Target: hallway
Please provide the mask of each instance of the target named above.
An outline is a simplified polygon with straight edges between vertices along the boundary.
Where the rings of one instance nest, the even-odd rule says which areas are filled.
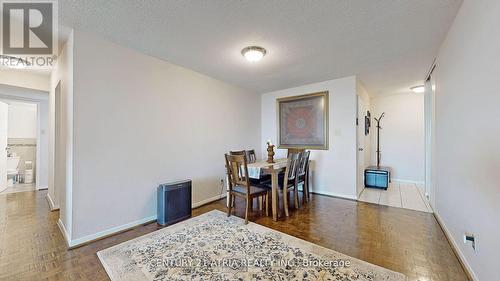
[[[360,195],[359,201],[388,206],[424,212],[434,213],[425,196],[424,186],[412,183],[392,182],[387,190],[372,188],[365,188]]]
[[[7,187],[4,191],[0,192],[0,195],[8,194],[13,193],[30,191],[34,191],[36,188],[34,183],[29,184],[25,184],[21,183],[19,184],[14,184],[13,186]]]

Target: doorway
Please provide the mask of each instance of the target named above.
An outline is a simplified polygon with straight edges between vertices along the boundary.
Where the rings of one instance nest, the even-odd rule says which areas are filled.
[[[406,91],[399,94],[371,96],[370,101],[370,106],[372,125],[369,141],[364,147],[371,146],[370,160],[371,166],[375,166],[374,170],[376,170],[378,156],[377,152],[380,143],[380,165],[383,171],[390,171],[390,181],[387,186],[385,179],[379,188],[364,188],[357,199],[364,202],[425,212],[433,212],[426,196],[425,184],[426,176],[425,106],[425,96],[423,91],[417,92],[411,90],[409,85]],[[374,118],[380,119],[380,139],[377,135],[377,123]],[[362,139],[358,138],[358,149],[363,149]],[[358,125],[358,135],[362,134]],[[358,101],[358,107],[362,107]]]
[[[40,148],[42,137],[39,130],[40,116],[37,103],[21,101],[9,99],[0,99],[0,114],[2,117],[0,128],[0,142],[4,151],[0,157],[2,171],[0,172],[2,177],[2,194],[14,193],[34,190],[41,187],[36,180],[46,177],[46,171],[39,169],[39,165],[46,165],[40,160],[47,148]],[[37,173],[45,173],[45,175],[40,175]]]
[[[49,144],[49,97],[48,92],[16,85],[0,84],[0,195],[27,191],[48,189]],[[24,77],[20,70],[19,77]]]

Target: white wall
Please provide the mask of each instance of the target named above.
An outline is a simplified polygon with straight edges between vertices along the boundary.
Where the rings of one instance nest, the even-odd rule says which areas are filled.
[[[72,181],[73,161],[72,157],[73,153],[73,59],[73,35],[72,32],[61,50],[56,64],[51,74],[49,102],[49,186],[48,199],[52,202],[53,209],[60,209],[60,226],[68,240],[71,236],[72,226]],[[61,81],[60,104],[56,104],[55,88]],[[56,112],[61,121],[58,127],[60,133],[56,136],[56,129],[55,122]]]
[[[36,177],[37,175],[36,184],[38,189],[43,188],[48,188],[49,168],[49,105],[48,100],[38,102],[38,115],[39,117],[37,126],[38,128],[38,139],[37,160],[37,170]]]
[[[372,116],[377,118],[385,111],[385,115],[381,122],[380,138],[381,156],[381,165],[392,167],[392,178],[395,180],[408,181],[422,183],[425,181],[425,146],[424,123],[424,94],[409,93],[396,95],[373,97],[371,100]],[[377,142],[377,134],[376,121],[372,118],[371,149],[371,163],[376,166],[377,158],[376,154]]]
[[[500,0],[465,0],[439,53],[437,60],[437,66],[433,76],[436,83],[436,162],[436,205],[434,209],[450,234],[455,244],[478,280],[488,281],[500,279],[498,256],[500,252],[500,203],[500,187],[498,173],[500,169],[500,129],[498,116],[500,100],[499,88],[500,66],[500,37],[497,30],[500,25]],[[470,244],[463,244],[463,236],[466,231],[476,235],[477,243],[476,251],[472,250]]]
[[[35,104],[11,102],[8,109],[8,138],[37,138],[37,105]]]
[[[311,186],[312,191],[318,193],[349,198],[353,199],[357,198],[356,191],[356,128],[355,123],[357,110],[356,101],[356,77],[352,76],[344,78],[333,80],[267,93],[261,96],[261,108],[262,113],[261,126],[262,131],[260,143],[264,158],[266,147],[266,140],[271,139],[273,143],[277,143],[276,99],[282,97],[293,96],[324,91],[329,91],[329,150],[314,150],[311,154],[312,163],[311,168],[312,179]],[[286,157],[286,150],[278,150],[275,157]]]
[[[108,42],[89,34],[74,31],[74,129],[73,220],[72,241],[83,241],[156,217],[156,189],[159,183],[175,179],[193,179],[193,203],[198,204],[219,198],[222,191],[220,181],[225,176],[224,153],[234,149],[255,148],[260,154],[260,98],[258,94],[235,87],[198,73]]]
[[[49,78],[50,74],[40,73],[35,73],[22,70],[18,70],[0,69],[0,84],[2,84],[20,87],[33,89],[48,92],[50,87]]]

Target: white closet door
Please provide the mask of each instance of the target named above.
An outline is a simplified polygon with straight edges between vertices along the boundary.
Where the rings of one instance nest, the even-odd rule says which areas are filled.
[[[8,106],[5,102],[0,102],[0,192],[7,188],[7,144],[8,122]]]

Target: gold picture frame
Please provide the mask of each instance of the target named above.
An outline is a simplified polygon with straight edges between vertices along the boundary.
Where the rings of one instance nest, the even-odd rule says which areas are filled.
[[[278,148],[283,149],[293,148],[317,150],[329,150],[329,91],[319,92],[296,96],[280,98],[276,99],[277,113],[277,118],[278,134],[277,138],[278,142]]]

